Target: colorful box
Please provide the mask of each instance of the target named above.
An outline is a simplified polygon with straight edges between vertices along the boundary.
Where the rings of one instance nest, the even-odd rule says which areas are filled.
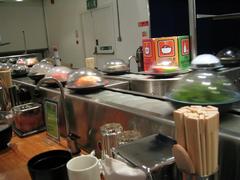
[[[143,39],[143,48],[144,64],[144,71],[148,71],[153,63],[156,62],[156,56],[154,43],[153,39],[149,38],[150,39]]]
[[[170,62],[169,66],[177,66],[182,69],[185,69],[189,67],[190,63],[190,56],[189,41],[189,37],[187,36],[175,36],[171,37],[167,37],[155,38],[143,40],[144,61],[144,71],[148,71],[152,64],[155,63],[160,63],[166,60]]]

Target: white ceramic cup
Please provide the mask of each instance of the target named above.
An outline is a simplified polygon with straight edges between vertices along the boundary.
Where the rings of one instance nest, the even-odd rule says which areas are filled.
[[[86,156],[81,156],[75,157],[68,161],[66,166],[67,166],[69,180],[100,180],[100,175],[99,160],[94,156],[88,155],[84,155]]]

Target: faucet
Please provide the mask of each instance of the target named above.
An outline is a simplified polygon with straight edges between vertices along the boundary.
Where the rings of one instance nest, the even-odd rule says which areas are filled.
[[[70,150],[72,154],[77,154],[81,151],[80,150],[77,143],[77,139],[81,138],[80,137],[72,133],[70,133],[69,127],[69,123],[67,119],[65,108],[65,100],[64,89],[62,83],[57,80],[57,79],[51,77],[47,77],[42,79],[37,83],[35,90],[35,91],[39,91],[40,89],[41,84],[45,82],[46,81],[53,81],[57,84],[60,89],[60,99],[62,110],[63,115],[66,126],[67,136],[68,147]]]
[[[130,62],[133,58],[134,59],[138,66],[138,71],[143,71],[144,69],[143,54],[142,46],[140,46],[136,51],[136,56],[130,56],[128,59],[128,65],[130,70]]]

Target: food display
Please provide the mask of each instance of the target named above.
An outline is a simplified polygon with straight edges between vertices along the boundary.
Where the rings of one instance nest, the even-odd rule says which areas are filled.
[[[70,68],[63,66],[56,66],[48,70],[48,72],[47,72],[45,77],[50,77],[55,79],[61,82],[66,82],[68,78],[69,74],[72,70]]]
[[[0,63],[0,69],[3,70],[7,70],[11,69],[12,65],[13,64],[7,63]]]
[[[179,69],[178,68],[177,66],[168,66],[154,65],[156,66],[152,66],[152,72],[157,73],[170,73],[175,72]]]
[[[13,77],[17,77],[24,76],[28,73],[28,67],[26,65],[18,64],[13,64],[11,68],[11,73]]]
[[[160,73],[158,74],[165,73],[171,73],[175,72],[179,70],[179,67],[177,66],[173,66],[170,60],[167,59],[160,62],[156,63],[155,63],[152,65],[149,71],[149,72],[156,73]]]
[[[67,82],[67,88],[72,89],[78,89],[93,88],[101,86],[104,86],[103,78],[102,78],[100,73],[96,71],[91,69],[82,68],[77,70],[76,70],[72,72],[69,76],[69,78]]]
[[[23,64],[29,67],[31,67],[39,62],[37,58],[38,57],[30,57],[26,58],[19,58],[16,63],[19,64]]]
[[[181,101],[183,101],[191,103],[198,103],[202,104],[203,103],[207,104],[228,102],[233,101],[236,96],[236,92],[232,86],[231,82],[226,79],[223,77],[217,76],[217,75],[213,73],[201,72],[197,72],[188,76],[182,80],[181,79],[181,84],[178,85],[175,89],[171,95],[172,98]]]
[[[41,62],[37,64],[36,64],[32,67],[31,68],[28,74],[28,76],[32,79],[36,81],[38,81],[44,77],[47,73],[48,71],[54,67],[53,65],[45,62]]]
[[[124,73],[129,71],[129,67],[125,62],[124,60],[118,59],[112,59],[114,60],[110,60],[105,63],[103,67],[103,71],[107,73]]]
[[[206,64],[203,64],[201,60],[199,64],[198,62],[193,60],[193,64],[196,69],[191,73],[185,76],[173,87],[172,91],[167,96],[171,102],[186,105],[186,104],[209,105],[214,105],[219,106],[231,104],[240,100],[240,94],[237,90],[233,83],[224,76],[217,73],[211,69],[219,66],[219,61],[213,56],[212,62],[206,61],[206,58],[208,61],[209,56],[207,55],[205,60]],[[196,58],[199,59],[199,57]]]

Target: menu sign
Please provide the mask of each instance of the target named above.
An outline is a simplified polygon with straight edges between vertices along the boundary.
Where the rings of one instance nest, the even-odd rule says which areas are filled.
[[[45,99],[44,106],[45,121],[47,132],[48,135],[56,140],[60,141],[59,140],[59,135],[58,118],[58,103],[54,101]]]

